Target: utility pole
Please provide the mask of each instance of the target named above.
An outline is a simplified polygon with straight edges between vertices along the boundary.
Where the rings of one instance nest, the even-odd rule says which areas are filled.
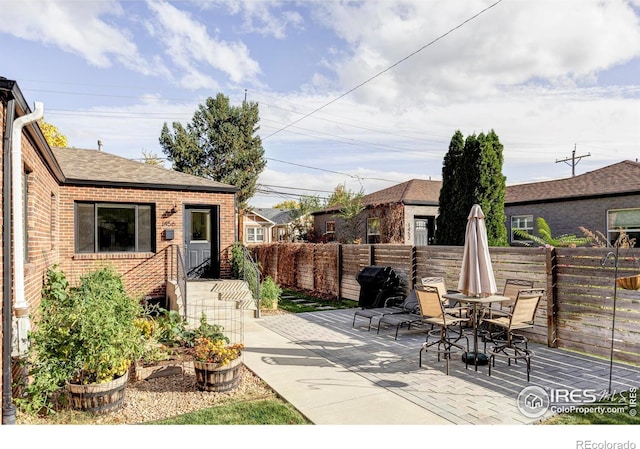
[[[556,163],[560,162],[564,162],[566,163],[572,167],[572,177],[575,176],[575,167],[580,160],[584,157],[586,157],[590,156],[590,153],[585,154],[587,155],[576,156],[576,144],[574,144],[574,149],[573,149],[571,158],[567,158],[560,160],[556,160]],[[569,163],[571,160],[570,165]]]

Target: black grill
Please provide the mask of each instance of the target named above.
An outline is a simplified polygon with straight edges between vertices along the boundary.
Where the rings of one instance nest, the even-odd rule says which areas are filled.
[[[367,266],[355,278],[360,285],[359,306],[364,309],[368,308],[383,307],[385,302],[389,297],[398,295],[399,291],[400,279],[391,267],[375,266]]]

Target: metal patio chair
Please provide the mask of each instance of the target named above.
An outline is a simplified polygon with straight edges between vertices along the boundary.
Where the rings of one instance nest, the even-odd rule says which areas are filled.
[[[506,358],[510,367],[512,359],[517,365],[517,360],[525,360],[527,376],[527,381],[530,381],[531,357],[533,353],[528,348],[528,340],[526,336],[518,332],[522,330],[533,328],[537,309],[545,291],[544,289],[519,290],[511,312],[505,316],[494,318],[484,318],[483,322],[497,328],[498,332],[487,332],[485,342],[485,350],[489,355],[489,375],[491,375],[491,368],[495,366],[495,357]],[[494,344],[486,351],[487,340]]]

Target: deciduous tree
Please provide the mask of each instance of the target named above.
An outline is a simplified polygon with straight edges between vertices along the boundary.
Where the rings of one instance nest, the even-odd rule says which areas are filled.
[[[40,128],[49,146],[54,147],[68,147],[68,142],[67,137],[59,131],[57,127],[41,119],[38,122]]]
[[[363,220],[360,214],[365,208],[363,201],[364,193],[362,189],[356,193],[347,189],[344,184],[340,184],[334,190],[327,203],[328,206],[337,206],[340,210],[333,216],[340,218],[344,221],[344,225],[337,229],[338,239],[343,243],[353,243],[357,238],[360,233],[363,224]]]
[[[232,106],[225,95],[219,92],[215,98],[209,97],[204,103],[199,105],[193,116],[192,121],[185,126],[178,122],[173,123],[171,132],[166,122],[163,126],[159,140],[162,149],[172,163],[175,170],[203,177],[238,187],[237,202],[240,212],[247,209],[249,199],[254,195],[258,177],[265,167],[264,151],[258,132],[259,112],[257,103],[244,101],[241,106]]]

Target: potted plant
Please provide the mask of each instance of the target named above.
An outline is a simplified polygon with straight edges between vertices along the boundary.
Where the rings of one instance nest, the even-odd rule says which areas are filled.
[[[47,276],[42,292],[42,300],[35,322],[35,329],[30,335],[30,375],[34,381],[26,388],[32,400],[32,409],[51,409],[53,400],[61,397],[60,388],[65,386],[72,408],[98,413],[104,413],[119,409],[123,403],[129,365],[140,356],[144,343],[140,327],[135,324],[143,311],[140,301],[128,295],[120,276],[110,265],[83,275],[77,287],[69,287],[65,274],[55,266],[47,271]]]
[[[194,346],[192,351],[194,359],[194,368],[196,376],[196,382],[199,388],[203,390],[220,392],[229,391],[236,387],[239,383],[241,371],[241,357],[244,345],[240,343],[230,344],[226,338],[218,338],[210,336],[202,336],[195,339]]]
[[[261,301],[260,303],[261,309],[270,310],[278,310],[278,302],[280,297],[282,293],[282,289],[274,280],[271,276],[266,276],[266,278],[262,281],[260,291]]]

